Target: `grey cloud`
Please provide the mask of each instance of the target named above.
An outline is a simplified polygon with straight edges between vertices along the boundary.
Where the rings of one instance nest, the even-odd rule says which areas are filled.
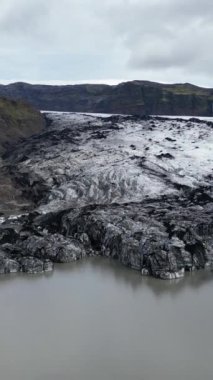
[[[98,0],[1,0],[0,27],[0,72],[15,79],[23,78],[35,80],[56,79],[70,80],[111,78],[142,79],[165,81],[192,81],[196,83],[213,85],[212,73],[213,55],[211,49],[213,34],[212,20],[213,8],[213,2],[209,0],[109,0],[102,2]],[[9,66],[4,65],[6,61],[10,62]]]
[[[124,46],[129,50],[129,60],[128,64],[130,69],[158,69],[162,70],[170,68],[178,68],[185,71],[189,70],[194,72],[199,71],[206,71],[210,72],[213,61],[213,55],[210,50],[213,36],[212,23],[213,2],[208,0],[199,1],[195,0],[150,0],[148,1],[123,1],[119,6],[114,3],[108,9],[108,16],[115,33],[123,36],[123,40]],[[205,66],[203,58],[205,55]],[[119,12],[121,4],[123,6]]]
[[[45,18],[48,13],[48,4],[40,0],[37,0],[37,2],[28,1],[24,0],[20,0],[17,4],[19,6],[16,6],[16,2],[12,1],[8,1],[8,5],[4,12],[0,15],[0,28],[1,32],[3,32],[14,35],[14,36],[20,33],[23,34],[27,32],[32,33],[32,34],[38,30],[40,25]]]

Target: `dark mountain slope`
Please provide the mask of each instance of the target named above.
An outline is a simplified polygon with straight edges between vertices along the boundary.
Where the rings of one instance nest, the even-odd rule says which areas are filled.
[[[44,125],[44,119],[42,115],[37,111],[27,104],[22,102],[12,101],[5,98],[0,98],[0,154],[4,151],[4,147],[9,144],[17,141],[20,139],[28,137],[32,135],[41,131]]]
[[[25,204],[29,206],[29,202],[26,202],[21,195],[21,193],[11,179],[6,167],[4,167],[4,162],[1,157],[5,153],[6,149],[12,150],[14,145],[18,142],[37,133],[41,132],[44,125],[44,120],[43,116],[29,105],[22,102],[12,101],[4,98],[0,98],[0,212],[10,212],[11,209],[14,212],[19,209],[25,207]]]
[[[213,116],[213,89],[202,88],[187,83],[183,84],[162,84],[145,81],[133,81],[122,83],[116,86],[91,84],[79,85],[56,86],[42,85],[33,85],[25,83],[16,83],[8,85],[0,85],[0,95],[15,99],[23,100],[27,101],[37,108],[45,110],[80,112],[114,113],[131,114],[154,114],[208,116]]]

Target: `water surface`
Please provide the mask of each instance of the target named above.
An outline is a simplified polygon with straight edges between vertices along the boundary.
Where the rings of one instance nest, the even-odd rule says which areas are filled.
[[[116,263],[105,259],[91,259],[71,265],[61,265],[49,276],[28,276],[20,275],[0,277],[0,302],[1,306],[0,321],[0,357],[1,379],[6,380],[166,380],[213,380],[213,331],[212,327],[213,313],[212,291],[213,287],[213,272],[197,272],[178,282],[161,281],[150,278],[142,278],[139,273],[123,268]]]

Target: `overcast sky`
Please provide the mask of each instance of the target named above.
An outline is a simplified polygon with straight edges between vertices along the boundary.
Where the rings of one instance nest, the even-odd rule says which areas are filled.
[[[190,82],[200,85],[213,87],[213,0],[103,0],[37,0],[0,0],[0,82],[4,83],[8,81],[49,82],[103,82],[114,83],[125,80],[139,79],[166,82]]]

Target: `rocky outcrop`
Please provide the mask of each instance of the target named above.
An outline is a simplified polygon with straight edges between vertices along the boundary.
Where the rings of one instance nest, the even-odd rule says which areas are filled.
[[[213,124],[195,119],[187,121],[148,117],[114,116],[104,118],[92,115],[60,114],[46,114],[48,124],[45,131],[23,142],[12,152],[6,154],[4,164],[19,189],[35,206],[34,211],[18,217],[3,218],[0,227],[0,273],[20,271],[34,273],[53,270],[53,263],[65,263],[79,260],[87,256],[100,255],[117,259],[124,265],[148,275],[163,279],[172,279],[182,277],[185,271],[211,267],[213,263],[213,186],[212,177],[213,163],[211,151],[213,136]]]
[[[75,112],[116,113],[124,114],[155,115],[186,115],[209,116],[213,116],[213,89],[202,88],[187,83],[183,84],[174,84],[170,85],[144,81],[134,81],[122,83],[116,86],[102,85],[93,84],[59,86],[37,85],[32,85],[25,83],[16,83],[4,86],[0,84],[0,95],[20,100],[24,100],[30,103],[35,107],[42,110],[68,111]]]

